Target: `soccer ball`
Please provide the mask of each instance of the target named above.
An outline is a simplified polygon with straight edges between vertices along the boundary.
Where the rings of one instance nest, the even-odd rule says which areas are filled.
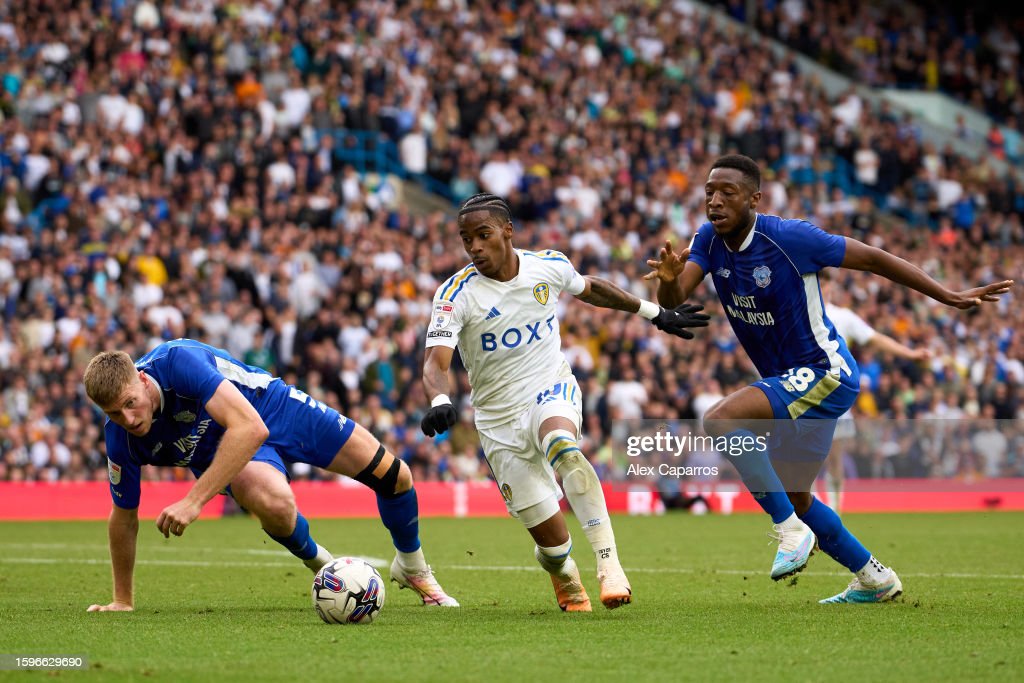
[[[377,617],[385,602],[384,581],[376,569],[361,559],[349,557],[342,557],[335,559],[322,567],[315,576],[312,588],[312,597],[315,610],[324,622],[334,624],[358,623],[369,624]]]

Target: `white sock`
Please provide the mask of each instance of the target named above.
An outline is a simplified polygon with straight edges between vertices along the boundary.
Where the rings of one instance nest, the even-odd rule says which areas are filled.
[[[571,538],[563,544],[553,547],[542,547],[538,545],[535,546],[535,557],[540,565],[549,573],[553,575],[563,575],[575,565],[570,556],[572,545]]]
[[[786,519],[777,525],[780,528],[786,530],[798,530],[803,528],[804,524],[794,512]]]
[[[599,574],[605,568],[619,568],[615,539],[601,484],[593,467],[578,448],[575,436],[564,430],[554,430],[545,437],[543,445],[547,457],[562,478],[563,487],[570,505],[595,553]]]
[[[317,543],[317,554],[312,558],[303,561],[304,564],[313,571],[317,572],[324,566],[333,560],[332,554],[325,548]]]
[[[429,568],[426,562],[421,547],[415,551],[409,553],[397,551],[399,563],[404,570],[413,572],[424,571]]]
[[[824,479],[826,491],[827,505],[835,512],[839,512],[841,505],[842,490],[843,486],[841,480],[833,476],[830,472],[826,472]]]
[[[868,562],[859,570],[854,574],[863,582],[870,585],[876,585],[885,582],[890,576],[891,570],[883,565],[872,555]]]

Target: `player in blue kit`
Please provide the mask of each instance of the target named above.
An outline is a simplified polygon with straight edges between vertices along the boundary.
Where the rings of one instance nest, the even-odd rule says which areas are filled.
[[[844,341],[825,314],[817,273],[825,267],[842,267],[871,272],[914,289],[954,308],[967,309],[996,300],[1014,284],[1008,280],[960,292],[950,291],[911,263],[859,241],[829,234],[805,221],[758,214],[760,172],[754,160],[738,154],[721,157],[713,164],[705,188],[707,222],[700,227],[689,248],[675,254],[667,242],[658,259],[647,261],[654,270],[645,279],[659,279],[658,302],[667,309],[684,303],[708,273],[735,333],[763,378],[725,398],[705,413],[705,429],[713,436],[728,436],[732,442],[751,445],[733,461],[746,486],[773,521],[779,544],[771,575],[775,581],[802,571],[816,545],[855,575],[847,589],[823,603],[857,603],[890,601],[903,591],[895,571],[884,566],[844,527],[838,515],[810,494],[815,476],[828,453],[837,418],[851,407],[859,390],[859,370]],[[754,436],[771,430],[769,447],[758,450]]]
[[[297,510],[284,462],[303,462],[352,477],[376,491],[379,512],[397,550],[390,577],[402,587],[413,588],[427,605],[459,606],[439,585],[424,559],[418,535],[418,504],[410,470],[360,425],[261,369],[243,364],[224,351],[193,340],[181,339],[161,344],[134,364],[126,352],[106,351],[92,358],[84,373],[86,393],[109,417],[105,430],[110,488],[114,505],[107,525],[113,572],[113,601],[106,605],[92,605],[88,611],[126,611],[134,608],[133,581],[142,465],[189,467],[198,478],[186,497],[164,509],[155,523],[162,534],[181,536],[208,501],[223,491],[258,518],[265,532],[315,572],[333,557],[312,539],[306,518]]]

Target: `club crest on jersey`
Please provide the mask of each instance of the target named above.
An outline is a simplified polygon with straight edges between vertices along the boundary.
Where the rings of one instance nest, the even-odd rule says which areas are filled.
[[[111,484],[118,485],[121,481],[121,473],[122,469],[121,466],[114,463],[108,460],[108,473]]]
[[[761,266],[754,268],[753,275],[756,285],[762,288],[767,287],[771,281],[771,269],[767,266]]]
[[[536,300],[542,305],[546,305],[549,299],[550,287],[546,282],[541,282],[534,286],[533,290],[533,294]]]
[[[196,418],[196,414],[191,412],[187,410],[184,410],[174,415],[174,420],[178,422],[189,423],[194,422]]]
[[[434,306],[433,324],[432,325],[434,329],[443,329],[449,325],[455,307],[451,304],[445,303],[440,303]]]
[[[512,503],[512,491],[510,485],[507,483],[503,483],[500,490],[503,497],[507,503]]]

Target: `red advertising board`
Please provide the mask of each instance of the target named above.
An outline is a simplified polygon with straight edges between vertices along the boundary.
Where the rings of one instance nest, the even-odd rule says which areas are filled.
[[[1005,479],[968,483],[928,480],[857,480],[848,483],[843,502],[844,512],[907,512],[1009,510],[1024,510],[1024,479]],[[108,516],[111,504],[107,483],[102,482],[0,482],[0,520],[101,520]],[[503,499],[491,482],[452,483],[423,481],[417,488],[421,516],[473,517],[506,515]],[[308,518],[377,517],[375,496],[369,489],[351,482],[297,482],[292,485],[299,507]],[[609,508],[612,513],[658,514],[665,509],[657,493],[647,486],[629,487],[618,484],[605,484],[605,490]],[[756,501],[736,484],[719,483],[702,488],[683,487],[687,493],[705,495],[710,513],[727,514],[758,511]],[[183,497],[191,482],[143,482],[139,516],[154,519],[165,506]],[[204,508],[203,517],[210,519],[221,515],[224,500],[218,496]]]

